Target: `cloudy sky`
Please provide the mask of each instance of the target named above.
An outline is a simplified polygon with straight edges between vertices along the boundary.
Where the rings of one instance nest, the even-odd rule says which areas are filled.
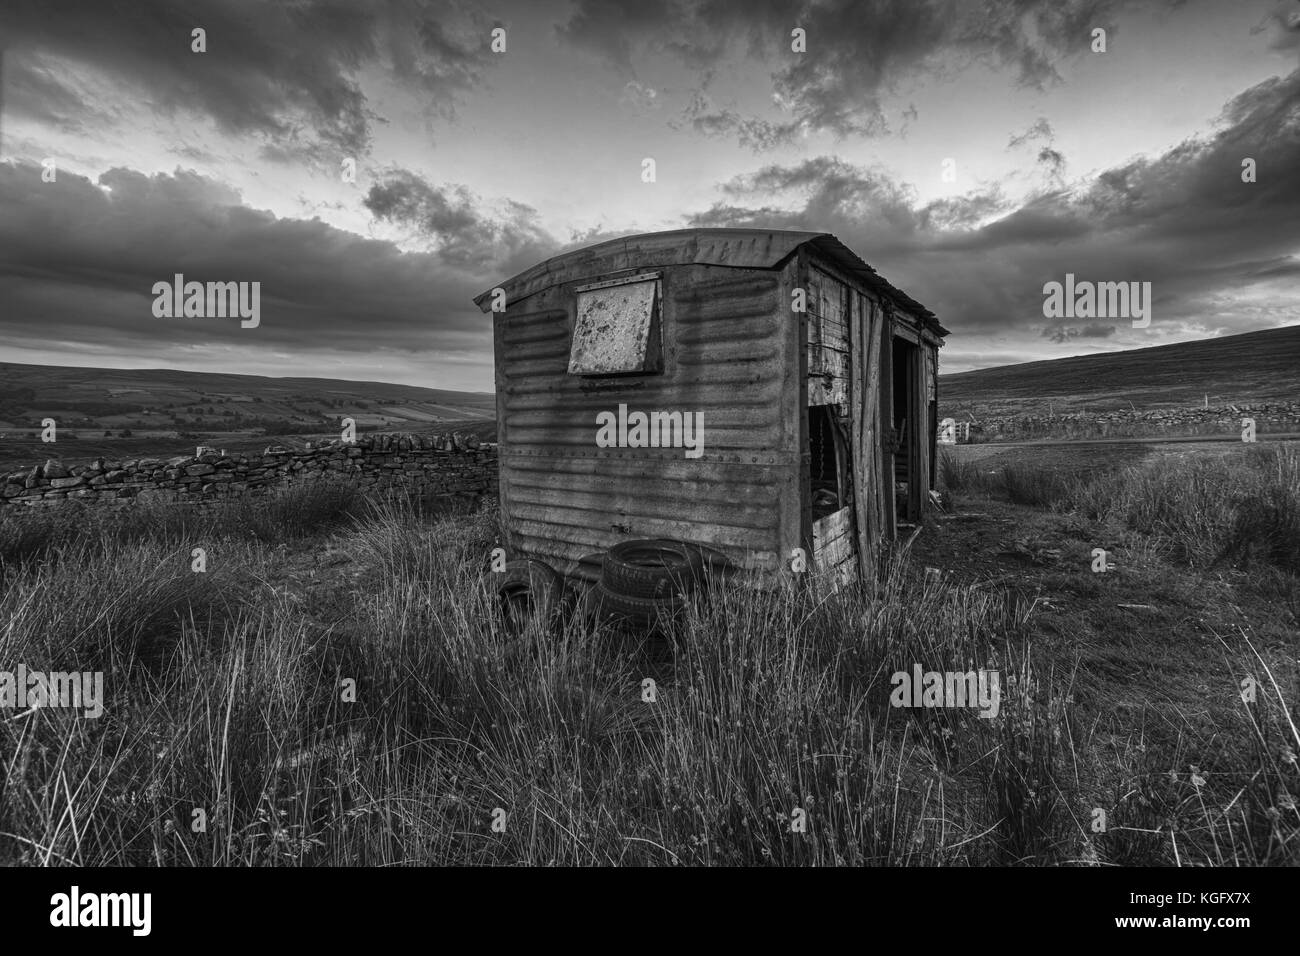
[[[5,0],[0,9],[0,356],[4,361],[325,376],[487,391],[492,385],[490,324],[469,299],[550,254],[619,235],[693,226],[753,226],[830,231],[938,316],[953,333],[941,355],[945,372],[1293,325],[1300,317],[1300,8],[1299,0],[823,0],[580,0],[466,4],[436,0]],[[261,325],[243,329],[237,320],[155,318],[152,286],[180,272],[188,279],[261,282]],[[1153,321],[1044,319],[1042,286],[1071,272],[1083,280],[1152,282]],[[1244,158],[1255,160],[1257,182],[1242,182]],[[806,31],[806,52],[792,51],[793,29]],[[643,159],[655,159],[655,182],[642,182]],[[494,29],[504,28],[505,52],[491,49]],[[206,52],[194,52],[194,29],[205,30]],[[1104,29],[1106,52],[1093,52],[1095,29]]]

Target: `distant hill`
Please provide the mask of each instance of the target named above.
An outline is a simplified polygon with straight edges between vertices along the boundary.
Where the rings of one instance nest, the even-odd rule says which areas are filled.
[[[463,392],[378,382],[194,372],[165,369],[128,370],[0,363],[0,468],[52,457],[89,458],[192,453],[198,443],[243,451],[337,433],[340,418],[354,418],[359,430],[438,432],[460,430],[491,439],[495,432],[495,396],[491,393]],[[60,440],[52,446],[39,442],[40,423],[45,417],[56,420]]]
[[[1201,404],[1208,393],[1211,406],[1263,400],[1300,400],[1300,325],[1169,345],[1021,364],[939,376],[940,414],[955,417],[972,414],[1010,414],[1051,404],[1056,413],[1081,410],[1099,411],[1135,407],[1140,410]]]

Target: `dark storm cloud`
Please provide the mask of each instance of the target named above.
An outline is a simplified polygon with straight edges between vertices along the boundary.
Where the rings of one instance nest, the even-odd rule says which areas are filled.
[[[1157,322],[1172,315],[1195,323],[1200,308],[1215,294],[1264,282],[1283,289],[1300,312],[1300,283],[1295,282],[1300,232],[1300,126],[1300,72],[1246,89],[1226,105],[1215,133],[1183,143],[1159,157],[1140,158],[1102,173],[1083,191],[1054,190],[1036,196],[992,222],[975,225],[1005,207],[996,191],[917,205],[911,192],[882,173],[823,156],[791,167],[769,166],[724,185],[725,201],[688,219],[691,224],[805,229],[833,231],[893,281],[938,313],[950,328],[967,332],[1031,332],[1042,327],[1042,285],[1070,274],[1094,281],[1151,281]],[[1242,160],[1248,157],[1257,162],[1258,182],[1242,182]]]
[[[103,346],[158,357],[159,364],[176,363],[188,347],[242,347],[303,356],[321,349],[362,354],[392,350],[409,352],[431,347],[482,349],[487,329],[469,298],[481,291],[485,277],[452,268],[433,254],[403,253],[392,243],[364,238],[317,221],[285,219],[241,205],[236,191],[187,170],[149,177],[127,169],[111,169],[96,182],[61,171],[54,183],[42,183],[40,166],[9,163],[0,166],[0,336],[12,346],[78,345],[86,352]],[[176,272],[193,281],[257,281],[261,283],[261,325],[246,330],[233,319],[154,318],[152,284],[171,281]]]
[[[634,77],[632,58],[635,46],[642,38],[661,32],[664,24],[677,14],[676,4],[668,0],[600,0],[600,2],[580,2],[567,22],[557,27],[557,34],[572,45],[596,53],[625,78]]]
[[[670,126],[676,129],[688,124],[696,133],[710,137],[735,137],[742,147],[757,153],[771,150],[793,142],[803,127],[801,122],[776,123],[753,117],[745,117],[733,109],[715,109],[706,95],[697,90],[683,111],[681,120],[670,122]]]
[[[378,62],[451,104],[456,94],[478,82],[487,61],[486,29],[453,29],[447,21],[478,23],[477,15],[457,15],[452,4],[410,0],[313,0],[291,4],[250,4],[241,0],[134,0],[125,4],[98,0],[6,0],[0,7],[0,44],[5,47],[10,86],[5,107],[15,114],[68,124],[92,117],[106,104],[128,96],[162,113],[206,115],[226,134],[259,136],[267,140],[269,157],[301,156],[323,147],[356,155],[368,149],[373,116],[354,76],[361,67]],[[60,75],[59,63],[93,74],[98,89],[86,96]],[[191,52],[191,30],[206,30],[207,53]]]
[[[843,220],[853,218],[872,219],[875,231],[913,234],[919,228],[923,212],[914,208],[914,196],[911,190],[895,182],[885,172],[855,166],[833,157],[817,157],[793,166],[770,165],[750,174],[738,177],[722,186],[722,192],[732,197],[738,197],[797,192],[808,196],[800,215],[810,218],[826,216]]]
[[[11,51],[1,81],[7,106],[16,115],[23,115],[62,132],[82,133],[89,127],[102,125],[112,121],[111,113],[86,104],[73,88],[58,79],[58,69],[40,58],[31,56],[20,59]]]
[[[476,267],[501,275],[510,275],[555,252],[562,244],[537,224],[535,210],[521,203],[506,201],[496,215],[484,209],[480,201],[463,186],[434,186],[415,173],[398,168],[385,174],[382,182],[372,186],[363,203],[376,218],[408,227],[433,244],[437,256],[446,263],[460,267]]]
[[[973,229],[981,222],[987,221],[990,216],[1008,209],[1010,204],[998,188],[993,188],[982,192],[976,192],[958,197],[938,199],[927,204],[918,211],[917,220],[920,230],[953,232]]]
[[[764,62],[785,63],[772,73],[773,89],[792,116],[791,124],[843,135],[879,135],[889,131],[881,99],[902,80],[920,75],[952,73],[978,59],[1010,71],[1018,85],[1040,89],[1061,79],[1055,65],[1063,58],[1089,51],[1090,29],[1100,26],[1114,33],[1113,13],[1123,5],[1119,0],[1054,0],[1005,2],[960,0],[838,0],[792,3],[775,0],[708,0],[644,3],[634,0],[580,0],[560,34],[576,46],[597,53],[626,76],[634,75],[633,56],[638,49],[670,50],[698,69],[717,70],[735,41]],[[743,120],[722,115],[701,132],[746,131]],[[791,29],[806,30],[807,53],[791,52]]]

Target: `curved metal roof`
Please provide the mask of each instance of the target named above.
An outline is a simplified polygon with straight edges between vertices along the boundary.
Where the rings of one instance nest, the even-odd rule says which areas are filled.
[[[606,272],[657,266],[701,264],[749,268],[775,268],[805,244],[810,244],[840,268],[866,286],[884,294],[943,336],[948,334],[931,311],[888,282],[832,234],[815,232],[734,228],[694,228],[628,236],[565,252],[523,271],[500,285],[511,303],[559,283],[593,274],[583,266],[596,266]],[[492,290],[487,290],[473,300],[485,313],[490,310]]]

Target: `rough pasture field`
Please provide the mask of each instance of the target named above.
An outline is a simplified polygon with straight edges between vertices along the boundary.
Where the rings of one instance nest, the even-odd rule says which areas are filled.
[[[953,505],[885,563],[881,578],[834,594],[816,580],[785,594],[713,588],[661,633],[620,632],[579,619],[513,640],[502,632],[485,559],[497,540],[493,511],[435,516],[412,502],[373,503],[347,485],[320,481],[206,511],[52,508],[0,520],[0,657],[38,668],[104,672],[106,714],[92,721],[52,707],[0,717],[0,859],[7,863],[187,865],[475,864],[1260,865],[1300,863],[1296,719],[1300,454],[1290,445],[1182,455],[1149,448],[1074,453],[960,449],[939,467]],[[988,720],[969,708],[895,707],[892,674],[992,668],[1002,676],[999,715]],[[207,571],[192,571],[191,548],[207,547]],[[1114,567],[1093,571],[1098,547]]]

